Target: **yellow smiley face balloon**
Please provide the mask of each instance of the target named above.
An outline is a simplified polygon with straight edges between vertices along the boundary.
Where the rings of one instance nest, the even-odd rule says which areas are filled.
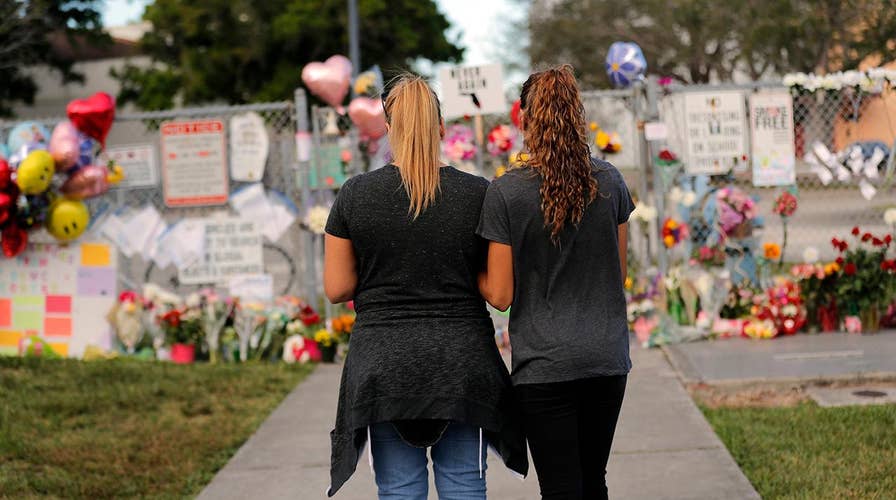
[[[49,188],[55,169],[54,160],[49,152],[42,150],[33,151],[22,161],[17,170],[17,183],[20,189],[24,194],[33,195],[44,193]]]
[[[60,198],[51,204],[48,212],[47,223],[47,231],[58,240],[62,242],[69,242],[79,237],[86,230],[89,223],[90,215],[86,206],[83,202],[64,198]]]

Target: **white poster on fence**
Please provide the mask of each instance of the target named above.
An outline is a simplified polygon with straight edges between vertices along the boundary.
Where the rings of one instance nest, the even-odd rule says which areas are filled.
[[[618,134],[622,148],[618,153],[606,155],[606,159],[615,166],[621,168],[634,168],[640,166],[640,142],[637,127],[637,121],[633,113],[624,100],[620,99],[598,98],[594,99],[585,99],[584,106],[588,120],[594,122],[605,132],[611,134]],[[603,156],[596,147],[592,141],[592,153]]]
[[[439,78],[442,94],[442,112],[445,119],[449,119],[482,114],[505,113],[507,109],[507,103],[504,94],[502,68],[499,63],[479,66],[455,67],[442,68],[439,73]]]
[[[236,181],[252,182],[262,180],[269,151],[269,139],[263,119],[258,113],[249,112],[247,113],[233,116],[230,121],[230,170],[232,179]]]
[[[205,234],[205,256],[194,264],[179,270],[179,279],[182,283],[194,285],[203,284],[216,284],[227,285],[231,278],[244,275],[263,274],[262,237],[258,226],[254,221],[238,217],[204,218]]]
[[[122,167],[124,174],[123,180],[114,187],[120,188],[151,187],[157,186],[159,181],[158,168],[156,161],[155,148],[152,144],[134,144],[130,145],[112,146],[106,149],[105,153],[109,159]]]
[[[683,94],[685,152],[684,157],[686,171],[691,174],[720,174],[725,173],[738,164],[747,153],[747,127],[743,94],[738,91],[720,91],[716,92],[696,92]]]
[[[787,92],[765,92],[751,95],[749,100],[751,136],[751,160],[754,186],[783,186],[795,184],[795,158],[793,104],[791,95]]]
[[[220,120],[198,120],[200,121],[166,122],[161,125],[161,162],[163,174],[163,187],[165,202],[167,206],[197,206],[225,204],[228,200],[229,184],[224,123]]]

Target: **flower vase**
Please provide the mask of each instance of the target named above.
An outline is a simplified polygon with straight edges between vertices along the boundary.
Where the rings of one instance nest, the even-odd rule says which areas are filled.
[[[867,333],[872,334],[880,331],[880,309],[876,304],[872,304],[860,312],[859,316],[861,320],[862,329],[862,333]]]
[[[319,348],[321,353],[321,361],[324,363],[334,363],[337,349],[337,344],[332,343],[328,345],[319,344]]]
[[[827,305],[819,306],[817,313],[818,326],[819,326],[821,332],[835,332],[838,328],[838,312],[836,302],[832,301]]]
[[[195,359],[195,345],[176,343],[171,346],[170,358],[173,362],[179,364],[192,364]]]

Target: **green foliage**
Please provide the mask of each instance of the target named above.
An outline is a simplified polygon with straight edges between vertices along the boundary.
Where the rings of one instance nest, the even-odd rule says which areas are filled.
[[[47,497],[52,498],[178,498],[195,496],[292,388],[310,371],[310,365],[262,364],[178,365],[122,359],[87,362],[0,357],[0,496],[7,498]]]
[[[707,83],[713,78],[728,82],[738,70],[758,80],[772,72],[783,73],[794,71],[834,71],[854,68],[867,56],[877,56],[888,61],[896,56],[896,11],[889,0],[746,0],[721,4],[713,0],[631,0],[623,5],[614,0],[558,0],[551,9],[542,1],[534,1],[530,17],[531,35],[530,56],[533,64],[568,62],[575,65],[586,87],[604,87],[609,84],[604,71],[603,57],[612,42],[624,40],[636,42],[642,47],[651,72],[671,76],[688,83]]]
[[[184,105],[218,101],[237,103],[291,99],[293,90],[301,83],[301,69],[308,61],[321,61],[334,54],[347,52],[348,41],[346,4],[344,0],[272,0],[263,2],[244,0],[157,0],[146,7],[144,19],[152,23],[153,28],[141,41],[143,48],[157,64],[148,69],[128,68],[113,74],[124,86],[119,98],[123,102],[132,102],[144,109],[158,109],[170,107],[180,100]],[[378,64],[387,72],[407,68],[417,57],[438,61],[459,61],[463,50],[444,36],[449,24],[432,0],[359,0],[362,67]]]
[[[110,39],[102,31],[100,7],[104,3],[100,0],[0,0],[0,82],[0,116],[12,115],[12,105],[18,102],[32,103],[37,90],[37,84],[28,72],[28,68],[40,65],[45,65],[57,71],[63,82],[82,81],[84,76],[72,70],[73,62],[51,49],[51,37],[64,36],[75,47],[83,43],[96,44],[109,43]]]
[[[896,405],[831,408],[820,408],[811,403],[789,408],[742,408],[702,409],[708,420],[762,498],[838,499],[849,498],[889,498],[896,489],[896,455],[892,452],[896,444]]]

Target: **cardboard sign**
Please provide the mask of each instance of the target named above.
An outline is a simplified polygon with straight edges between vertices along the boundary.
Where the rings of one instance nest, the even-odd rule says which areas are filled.
[[[257,225],[254,221],[236,217],[222,217],[218,218],[201,219],[205,229],[205,256],[196,263],[179,269],[179,280],[185,284],[227,284],[232,277],[263,273],[262,236]]]
[[[684,156],[685,168],[689,174],[721,174],[727,172],[737,164],[742,156],[747,155],[747,127],[743,93],[736,91],[721,91],[717,92],[701,92],[687,93],[683,95],[685,152]]]
[[[161,127],[161,147],[164,197],[166,205],[173,207],[184,206],[200,206],[225,204],[228,199],[229,185],[224,124],[219,120],[202,120],[185,122],[164,122]]]
[[[155,150],[153,144],[134,144],[109,147],[105,152],[109,159],[122,167],[125,175],[123,180],[112,188],[154,187],[158,185],[159,179]]]
[[[250,182],[262,180],[269,151],[269,140],[266,128],[263,120],[259,114],[254,112],[249,112],[244,114],[233,116],[230,121],[230,172],[233,180]]]
[[[37,335],[48,343],[58,355],[80,357],[86,346],[91,344],[106,348],[111,347],[111,335],[105,316],[117,299],[117,252],[105,242],[76,242],[63,246],[52,244],[31,244],[26,251],[15,258],[0,260],[0,354],[17,354],[21,342],[31,335]]]
[[[751,158],[754,186],[786,186],[795,184],[795,159],[793,105],[792,97],[787,91],[752,94],[749,100],[750,111],[751,147]]]
[[[442,113],[445,120],[464,116],[507,112],[507,102],[504,95],[503,86],[502,68],[500,63],[480,66],[456,67],[444,68],[440,70],[439,76],[442,92]]]

